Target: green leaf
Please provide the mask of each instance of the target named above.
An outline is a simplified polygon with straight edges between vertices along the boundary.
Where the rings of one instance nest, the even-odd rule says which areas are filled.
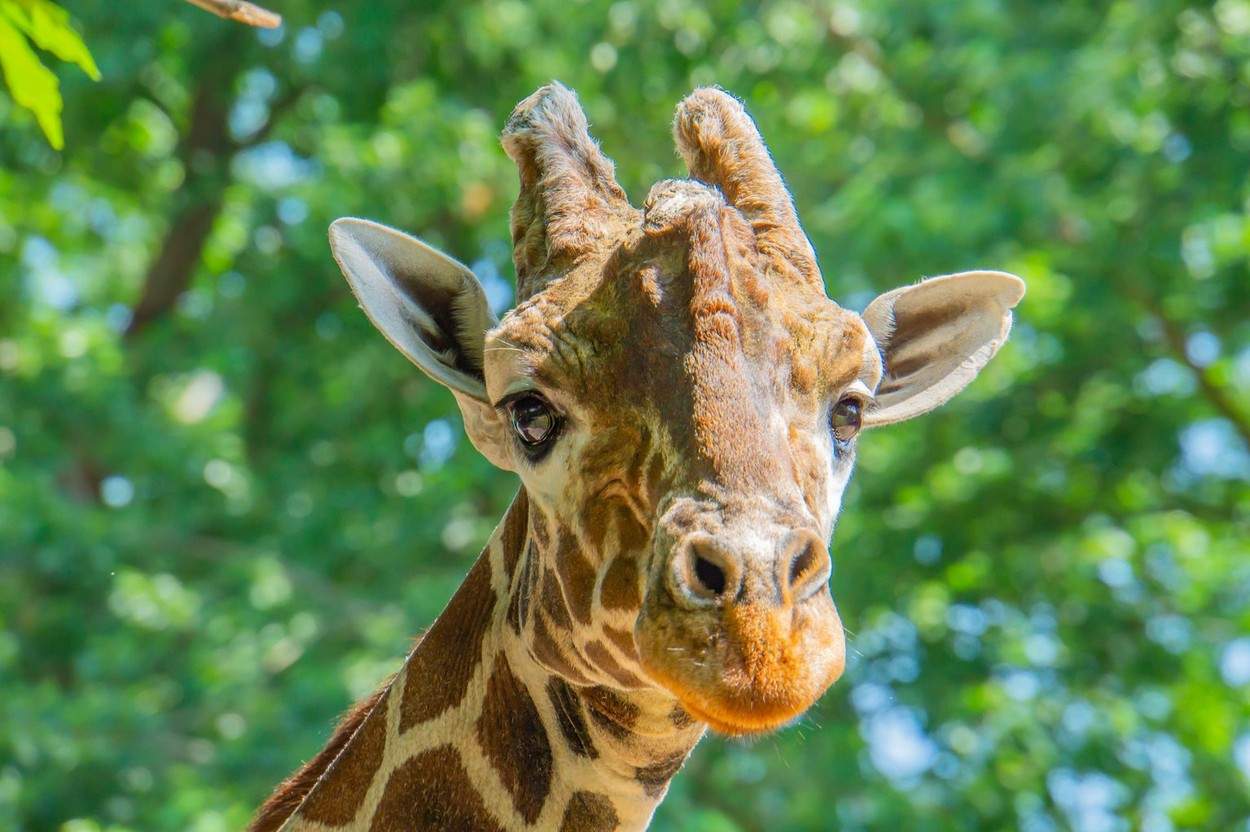
[[[60,59],[75,64],[94,80],[100,80],[100,73],[90,52],[78,33],[72,28],[67,11],[48,0],[0,0],[0,12],[7,14],[11,21],[28,36],[35,45],[51,53]]]
[[[62,101],[57,76],[42,64],[23,36],[9,21],[7,16],[0,15],[0,67],[3,71],[7,85],[16,103],[32,112],[52,147],[59,150],[63,147],[63,136],[60,115],[62,108]]]
[[[48,0],[0,0],[0,66],[3,70],[8,87],[16,103],[32,112],[51,145],[58,150],[63,147],[63,132],[60,114],[63,106],[57,77],[40,60],[27,41],[80,68],[93,80],[99,80],[100,72],[84,42],[70,24],[68,12]]]

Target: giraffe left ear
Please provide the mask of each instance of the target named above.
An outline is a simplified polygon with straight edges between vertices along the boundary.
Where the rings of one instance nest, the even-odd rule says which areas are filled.
[[[468,436],[478,450],[498,467],[512,468],[501,417],[488,401],[483,370],[484,334],[497,323],[482,287],[468,267],[407,234],[377,223],[355,218],[340,218],[330,226],[329,239],[335,259],[368,318],[396,348],[434,380],[449,388],[456,397]]]
[[[1002,272],[976,271],[931,278],[881,295],[861,315],[883,355],[885,374],[875,394],[876,406],[864,413],[865,428],[906,420],[940,406],[969,384],[1005,342],[1012,324],[1012,310],[1025,294],[1025,283],[1018,277]]]

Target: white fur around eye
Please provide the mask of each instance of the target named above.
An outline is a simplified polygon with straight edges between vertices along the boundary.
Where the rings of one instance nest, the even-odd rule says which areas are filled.
[[[824,526],[822,532],[827,540],[832,534],[833,528],[840,510],[845,492],[854,468],[854,454],[838,454],[834,450],[831,438],[829,444],[829,477],[826,493],[826,516],[822,519]]]
[[[536,465],[522,464],[520,460],[516,469],[529,494],[548,506],[560,504],[581,505],[585,495],[566,495],[572,481],[587,440],[586,432],[579,429],[575,421],[566,418],[565,423],[546,458]],[[516,455],[523,456],[518,449]]]
[[[864,381],[857,379],[848,386],[843,393],[843,396],[852,395],[860,397],[866,401],[871,400],[873,393]]]

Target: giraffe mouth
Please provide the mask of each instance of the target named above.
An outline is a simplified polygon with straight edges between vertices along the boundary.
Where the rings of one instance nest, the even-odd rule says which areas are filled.
[[[643,610],[636,635],[644,670],[680,701],[684,709],[718,733],[735,736],[772,732],[802,715],[841,675],[844,668],[845,642],[840,619],[827,590],[797,605],[782,607],[753,603],[732,605],[696,612],[665,607]]]
[[[653,673],[659,682],[677,698],[684,710],[696,720],[706,723],[712,731],[726,736],[743,737],[768,733],[784,727],[802,715],[815,702],[801,700],[787,704],[773,703],[728,703],[715,701],[704,692],[688,688],[678,680]]]

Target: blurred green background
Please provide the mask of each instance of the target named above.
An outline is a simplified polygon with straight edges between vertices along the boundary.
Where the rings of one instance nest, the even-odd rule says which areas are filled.
[[[751,743],[705,740],[678,778],[655,820],[657,830],[1250,830],[1250,2],[779,2],[755,6],[724,0],[490,0],[483,2],[271,0],[285,27],[263,33],[167,0],[65,4],[100,69],[101,81],[45,53],[64,94],[64,150],[53,150],[30,114],[0,95],[0,830],[238,830],[276,781],[321,747],[337,715],[387,675],[456,587],[517,486],[472,451],[449,395],[408,364],[367,324],[329,256],[324,229],[339,214],[365,215],[412,231],[473,265],[500,309],[512,298],[507,213],[517,182],[496,135],[513,104],[552,77],[574,87],[634,200],[657,178],[681,173],[667,130],[675,102],[694,85],[717,83],[745,98],[790,183],[834,299],[859,310],[874,293],[927,275],[981,266],[1017,271],[1030,284],[1010,343],[971,389],[933,416],[866,435],[835,543],[834,593],[851,636],[849,672],[797,726]]]

